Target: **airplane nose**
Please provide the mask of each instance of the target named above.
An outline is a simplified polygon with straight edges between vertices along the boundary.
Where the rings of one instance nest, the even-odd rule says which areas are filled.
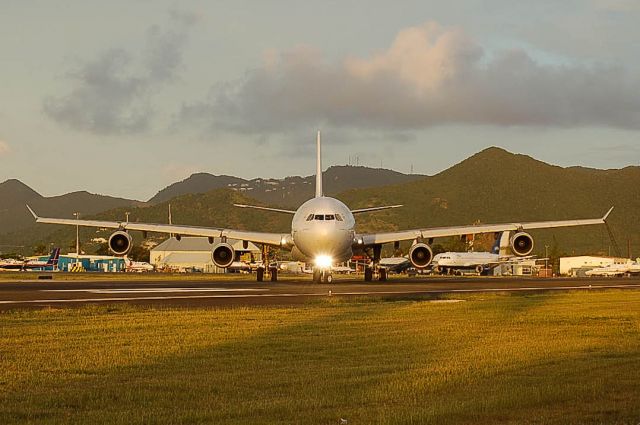
[[[316,229],[309,231],[299,232],[295,235],[294,242],[306,255],[313,255],[320,252],[325,254],[334,255],[340,254],[349,248],[351,242],[347,231],[336,229]]]

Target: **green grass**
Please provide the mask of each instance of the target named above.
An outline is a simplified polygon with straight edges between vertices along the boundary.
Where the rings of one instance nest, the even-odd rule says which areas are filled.
[[[248,281],[255,280],[255,275],[234,273],[219,274],[203,273],[125,273],[121,272],[117,273],[88,272],[84,273],[56,272],[12,272],[0,272],[0,283],[21,280],[38,280],[38,276],[47,275],[51,275],[53,280],[65,281],[100,280],[106,280],[151,281],[156,281],[163,280],[172,281],[176,280],[201,281],[213,281],[217,280],[232,281]]]
[[[533,295],[494,294],[462,297],[466,302],[438,303],[407,301],[330,299],[299,307],[212,309],[149,309],[126,306],[96,307],[60,310],[22,310],[0,313],[0,423],[226,423],[337,424],[340,417],[348,419],[350,424],[545,423],[640,423],[640,291],[608,291]]]
[[[133,281],[137,282],[148,281],[222,281],[227,282],[231,281],[256,282],[256,274],[224,273],[225,274],[202,273],[163,273],[159,272],[141,273],[125,273],[121,272],[115,273],[90,272],[82,273],[58,272],[4,272],[0,274],[0,284],[4,282],[27,281],[38,280],[38,276],[45,275],[52,275],[52,279],[58,281],[81,281],[85,280],[94,281]],[[305,279],[311,281],[312,279],[311,274],[285,274],[281,273],[277,276],[279,281],[297,281]],[[356,275],[339,275],[335,274],[333,279],[353,279]],[[265,275],[265,282],[269,281],[268,275]],[[362,279],[361,273],[358,277]]]

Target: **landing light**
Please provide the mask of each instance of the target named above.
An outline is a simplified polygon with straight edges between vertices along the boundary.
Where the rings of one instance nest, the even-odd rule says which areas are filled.
[[[330,256],[326,255],[320,255],[315,258],[315,265],[319,267],[320,268],[330,268],[333,262],[333,260]]]

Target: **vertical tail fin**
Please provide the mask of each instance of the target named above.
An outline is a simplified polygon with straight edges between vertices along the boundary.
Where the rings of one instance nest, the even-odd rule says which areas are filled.
[[[316,176],[316,188],[315,197],[323,197],[322,178],[322,174],[321,151],[321,137],[320,130],[318,130],[317,135],[317,153]]]
[[[503,231],[499,239],[498,254],[502,257],[507,257],[513,255],[510,244],[511,231]]]
[[[50,266],[55,266],[57,265],[59,260],[60,248],[55,248],[51,253],[51,254],[47,262],[47,265]]]

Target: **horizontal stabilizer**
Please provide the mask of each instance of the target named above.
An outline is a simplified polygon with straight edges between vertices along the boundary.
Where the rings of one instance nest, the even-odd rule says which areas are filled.
[[[295,211],[282,209],[272,208],[268,207],[256,206],[241,204],[234,204],[234,206],[241,208],[247,208],[268,211],[291,214],[295,214]]]
[[[614,207],[613,205],[603,217],[602,220],[605,221],[606,221],[609,216],[613,210],[614,208]]]
[[[382,210],[398,208],[404,206],[402,205],[392,205],[390,206],[384,206],[374,207],[359,209],[351,210],[352,214],[356,214],[370,212],[378,211]]]

